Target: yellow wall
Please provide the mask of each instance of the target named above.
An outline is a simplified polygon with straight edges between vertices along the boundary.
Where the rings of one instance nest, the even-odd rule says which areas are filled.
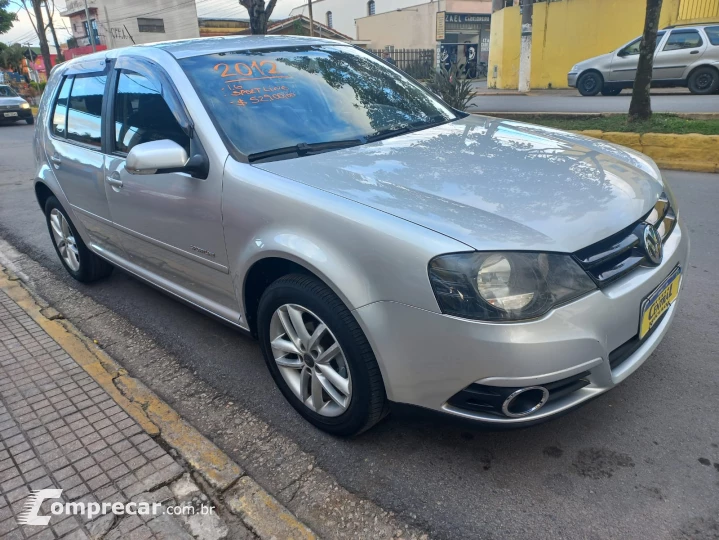
[[[563,0],[559,1],[534,4],[532,34],[531,88],[567,87],[567,73],[576,63],[614,50],[642,33],[645,15],[646,0]],[[676,16],[681,0],[665,0],[660,21],[660,28],[676,22]]]
[[[490,34],[490,49],[488,63],[488,87],[493,88],[503,88],[516,89],[518,85],[521,29],[521,17],[518,6],[505,8],[492,14]],[[494,76],[495,65],[498,73]]]

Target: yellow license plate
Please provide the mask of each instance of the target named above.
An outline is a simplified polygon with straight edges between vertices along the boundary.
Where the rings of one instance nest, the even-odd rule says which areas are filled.
[[[681,271],[680,267],[676,267],[675,269],[659,287],[648,297],[643,301],[641,310],[639,338],[643,339],[667,310],[677,297],[678,295],[681,278]]]

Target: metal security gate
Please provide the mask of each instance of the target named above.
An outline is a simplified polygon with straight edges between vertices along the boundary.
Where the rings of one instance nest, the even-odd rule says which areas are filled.
[[[390,48],[386,49],[368,50],[380,58],[384,52],[389,52],[396,66],[404,71],[411,76],[417,79],[429,79],[433,70],[435,50],[429,49],[395,49]]]

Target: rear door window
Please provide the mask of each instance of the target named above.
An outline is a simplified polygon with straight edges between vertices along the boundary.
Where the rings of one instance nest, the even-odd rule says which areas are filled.
[[[137,144],[160,140],[172,140],[190,152],[190,140],[181,127],[172,111],[161,94],[161,89],[158,84],[139,74],[123,70],[119,75],[117,89],[114,104],[114,152],[127,153]]]
[[[55,104],[52,122],[52,132],[55,136],[63,138],[66,136],[67,118],[67,110],[68,100],[72,83],[72,78],[66,78],[63,82]]]
[[[719,26],[714,26],[712,27],[706,27],[705,30],[710,43],[713,45],[719,45]]]
[[[703,41],[698,31],[696,30],[674,30],[669,37],[663,50],[667,51],[696,48],[703,45]]]
[[[107,79],[106,75],[94,75],[90,76],[76,77],[69,98],[67,125],[67,138],[82,143],[99,148],[101,144],[101,114],[105,84]]]

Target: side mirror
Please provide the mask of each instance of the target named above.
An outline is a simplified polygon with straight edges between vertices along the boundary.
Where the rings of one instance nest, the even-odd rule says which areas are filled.
[[[623,57],[627,56],[626,50],[622,49],[618,51],[617,54],[618,57]]]
[[[187,168],[189,160],[188,154],[184,148],[175,142],[170,140],[160,140],[139,144],[133,147],[127,156],[125,168],[130,174],[140,175],[155,174],[159,171],[170,172],[165,170],[177,171]]]

